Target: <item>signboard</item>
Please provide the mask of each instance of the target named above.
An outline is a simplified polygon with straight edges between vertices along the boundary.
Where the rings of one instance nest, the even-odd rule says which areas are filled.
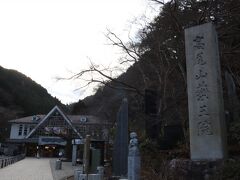
[[[41,145],[48,145],[46,144],[51,145],[49,144],[54,145],[52,144],[56,145],[60,145],[65,146],[67,143],[65,140],[59,137],[53,137],[45,136],[41,136],[40,135],[38,144]]]
[[[67,129],[64,127],[45,127],[44,129],[47,134],[48,134],[52,133],[57,135],[61,134],[66,135],[67,133]]]
[[[74,145],[84,144],[83,139],[73,139],[72,142],[73,146]]]

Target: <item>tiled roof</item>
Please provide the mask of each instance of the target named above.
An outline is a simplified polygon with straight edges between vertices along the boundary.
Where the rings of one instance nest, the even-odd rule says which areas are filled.
[[[104,121],[101,119],[95,116],[91,115],[67,115],[67,116],[73,124],[85,124],[83,123],[88,124],[107,124],[106,121]],[[37,124],[47,115],[33,115],[35,116],[30,116],[16,119],[8,121],[10,122],[8,123],[30,123]],[[34,117],[38,117],[39,119],[34,121],[33,119]],[[85,122],[81,121],[85,118],[87,118],[87,121]]]
[[[32,123],[36,124],[42,120],[45,116],[46,115],[35,115],[33,116],[29,116],[25,117],[12,120],[8,121],[11,123]],[[33,118],[34,117],[38,117],[39,119],[34,121]]]

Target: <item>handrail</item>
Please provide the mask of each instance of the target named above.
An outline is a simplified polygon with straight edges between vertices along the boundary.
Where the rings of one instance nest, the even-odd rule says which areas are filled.
[[[0,157],[0,168],[3,168],[16,162],[21,160],[25,158],[25,154],[20,154],[20,155],[9,157],[5,157],[1,159]]]

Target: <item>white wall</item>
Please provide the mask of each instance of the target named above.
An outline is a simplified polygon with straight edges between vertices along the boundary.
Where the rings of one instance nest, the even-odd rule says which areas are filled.
[[[17,134],[19,133],[19,130],[20,124],[12,124],[11,126],[10,139],[21,139],[25,138],[26,135],[24,135],[24,129],[26,125],[27,127],[27,135],[29,132],[29,126],[31,125],[26,124],[22,124],[23,126],[22,130],[22,134],[21,135]]]

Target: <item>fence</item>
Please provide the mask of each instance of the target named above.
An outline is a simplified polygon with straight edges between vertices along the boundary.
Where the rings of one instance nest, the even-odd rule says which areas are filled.
[[[25,154],[21,154],[16,156],[10,157],[5,157],[1,159],[0,157],[0,168],[3,168],[16,162],[21,160],[25,158]]]

